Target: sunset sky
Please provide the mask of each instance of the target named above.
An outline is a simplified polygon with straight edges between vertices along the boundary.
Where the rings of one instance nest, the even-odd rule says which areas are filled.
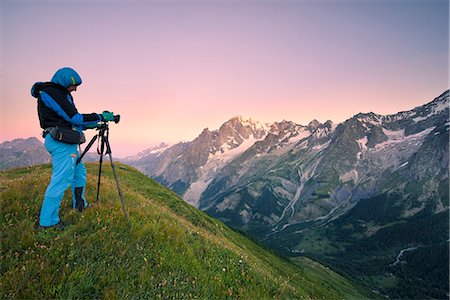
[[[215,129],[231,117],[241,115],[264,122],[290,120],[305,125],[312,120],[341,122],[359,112],[393,113],[424,104],[448,89],[449,15],[449,1],[445,0],[341,0],[297,1],[217,0],[203,1],[141,0],[116,1],[98,0],[1,0],[1,45],[0,110],[1,142],[16,138],[41,137],[35,99],[30,96],[30,89],[35,81],[49,81],[58,68],[69,66],[77,70],[83,80],[82,85],[73,93],[79,112],[88,113],[109,110],[122,115],[121,123],[111,126],[110,139],[114,155],[120,157],[131,155],[161,142],[175,143],[181,140],[193,140],[204,128]]]

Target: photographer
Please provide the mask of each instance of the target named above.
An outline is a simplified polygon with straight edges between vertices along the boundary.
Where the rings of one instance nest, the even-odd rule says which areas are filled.
[[[46,190],[40,214],[39,223],[39,228],[48,228],[52,227],[62,230],[66,225],[59,219],[59,208],[66,189],[72,185],[73,207],[81,211],[88,206],[84,196],[86,180],[86,170],[83,163],[76,164],[77,157],[79,156],[78,145],[86,141],[82,130],[90,128],[96,128],[98,122],[114,121],[113,113],[105,111],[101,114],[94,113],[88,114],[80,114],[77,110],[71,92],[76,91],[82,80],[76,71],[70,68],[62,68],[55,73],[50,82],[36,82],[31,89],[32,96],[37,98],[39,119],[45,141],[45,146],[52,158],[52,174],[50,182]]]

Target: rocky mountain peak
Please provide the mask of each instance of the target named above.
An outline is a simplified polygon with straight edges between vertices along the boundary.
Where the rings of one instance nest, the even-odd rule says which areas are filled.
[[[262,122],[255,121],[250,118],[246,118],[241,116],[235,116],[223,124],[219,129],[215,131],[217,134],[219,142],[223,144],[226,143],[232,142],[237,145],[241,145],[242,141],[248,139],[252,136],[258,139],[262,138],[266,135],[268,130],[266,125],[261,123]]]
[[[270,127],[269,132],[276,135],[283,134],[290,132],[295,132],[299,131],[302,126],[291,121],[288,121],[284,120],[282,121],[273,123]]]
[[[228,123],[234,124],[239,123],[254,123],[254,122],[250,117],[246,117],[239,115],[238,115],[229,119],[225,124]]]
[[[383,116],[381,115],[376,114],[372,112],[368,112],[370,113],[361,113],[357,114],[352,118],[357,120],[360,122],[370,126],[375,125],[381,125],[381,124],[383,121]]]
[[[203,135],[207,135],[211,134],[211,130],[210,132],[209,128],[204,128],[201,133],[200,136]]]
[[[260,122],[253,119],[249,117],[244,117],[239,115],[231,118],[222,125],[223,126],[240,127],[240,126],[252,128],[254,129],[267,127]]]
[[[322,125],[318,120],[314,119],[306,126],[312,131],[316,129],[321,125]]]
[[[331,128],[332,127],[334,123],[330,120],[327,120],[323,125],[325,126],[323,127],[327,127]]]
[[[140,154],[150,153],[154,153],[156,151],[160,151],[161,149],[165,149],[169,147],[170,145],[164,142],[163,142],[158,145],[153,146],[142,152]]]

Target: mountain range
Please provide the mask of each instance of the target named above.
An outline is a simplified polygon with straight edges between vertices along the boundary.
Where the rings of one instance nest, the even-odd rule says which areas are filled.
[[[37,138],[33,137],[32,138],[22,139],[15,139],[11,141],[7,141],[0,144],[0,170],[8,169],[12,168],[38,165],[50,162],[50,156],[46,150],[42,142],[40,142]]]
[[[29,167],[49,163],[51,162],[51,157],[44,145],[40,140],[34,137],[24,139],[20,138],[0,143],[0,170],[4,170],[23,167]],[[99,158],[98,154],[94,153],[91,151],[84,156],[83,161],[90,162],[97,161]]]
[[[287,120],[267,125],[248,118],[234,117],[215,130],[205,129],[196,139],[171,146],[163,145],[126,161],[182,196],[185,201],[232,226],[253,236],[270,247],[286,255],[312,257],[391,297],[447,297],[448,287],[448,267],[449,149],[449,90],[428,103],[410,110],[390,115],[381,115],[374,113],[360,113],[339,124],[328,121],[324,123],[314,120],[304,126]],[[441,265],[430,272],[419,262],[422,255]]]
[[[137,167],[145,174],[156,179],[181,195],[190,204],[222,217],[222,212],[228,211],[233,223],[243,225],[258,224],[278,227],[303,221],[336,217],[352,207],[358,200],[380,194],[386,187],[384,172],[401,174],[405,178],[434,182],[437,176],[447,176],[438,172],[447,169],[448,154],[445,150],[448,125],[448,91],[426,105],[393,115],[384,116],[373,113],[359,114],[344,122],[336,125],[329,121],[323,124],[315,120],[304,126],[288,121],[266,124],[236,116],[226,122],[217,130],[206,129],[193,141],[180,143],[170,147],[166,144],[162,144],[125,161]],[[259,211],[255,204],[265,191],[269,192],[275,201],[269,214]],[[432,204],[435,212],[445,210],[445,206],[440,200]],[[405,206],[404,216],[413,215],[420,210]],[[425,161],[430,155],[442,162]],[[244,192],[246,197],[236,197]]]

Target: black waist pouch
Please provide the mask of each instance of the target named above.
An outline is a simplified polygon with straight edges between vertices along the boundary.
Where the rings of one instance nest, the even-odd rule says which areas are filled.
[[[54,139],[61,142],[69,144],[81,144],[85,142],[85,137],[83,133],[67,128],[53,127],[51,128],[47,128],[44,132],[48,133]]]

